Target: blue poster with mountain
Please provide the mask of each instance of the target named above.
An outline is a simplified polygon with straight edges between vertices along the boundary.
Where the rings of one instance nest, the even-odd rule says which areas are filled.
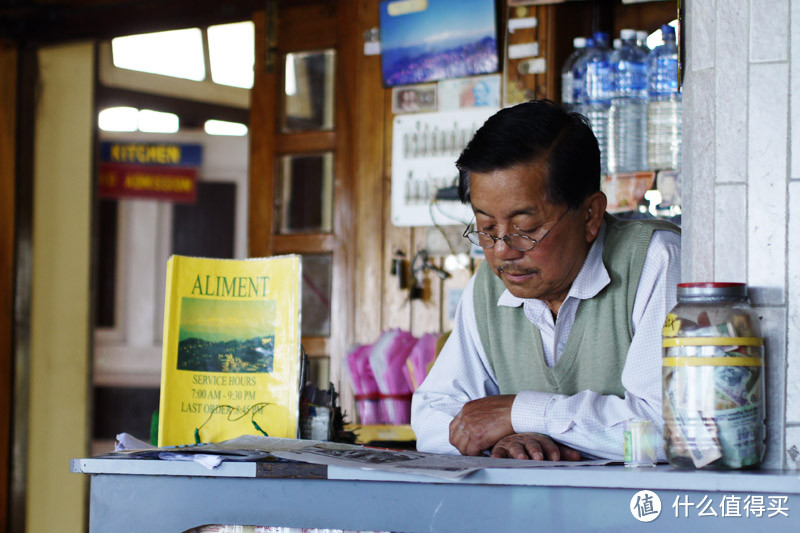
[[[236,301],[183,297],[181,303],[181,311],[177,363],[178,370],[236,373],[272,373],[275,336],[273,322],[277,306],[275,300]]]
[[[494,0],[388,0],[380,3],[380,29],[382,74],[384,85],[388,87],[498,72],[498,57],[496,17]]]

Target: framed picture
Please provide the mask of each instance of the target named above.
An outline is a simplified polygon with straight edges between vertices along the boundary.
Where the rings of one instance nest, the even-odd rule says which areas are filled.
[[[535,5],[552,4],[563,3],[568,0],[507,0],[507,4],[509,7],[513,7]],[[629,3],[625,1],[627,0],[622,0],[623,3]],[[648,0],[638,0],[641,1],[650,1]]]
[[[386,87],[391,87],[454,78],[493,73],[498,71],[497,29],[494,0],[385,0],[380,3],[381,66],[383,82]]]
[[[495,75],[447,80],[439,81],[437,92],[439,97],[438,110],[443,111],[486,106],[500,108],[500,75]]]
[[[395,114],[402,113],[425,112],[437,111],[437,86],[434,84],[419,85],[396,87],[392,89],[392,112]]]
[[[604,175],[601,182],[601,189],[606,195],[608,199],[607,211],[612,214],[638,210],[639,204],[644,200],[645,194],[653,185],[656,173],[649,171],[640,171],[642,172],[622,173]]]
[[[471,207],[458,201],[436,201],[436,195],[439,190],[457,183],[458,173],[455,163],[460,153],[485,121],[499,109],[492,107],[475,107],[453,111],[396,115],[393,120],[391,172],[391,223],[397,227],[443,225],[467,225],[473,216]]]

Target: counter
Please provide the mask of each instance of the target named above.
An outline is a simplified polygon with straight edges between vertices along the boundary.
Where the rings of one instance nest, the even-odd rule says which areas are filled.
[[[90,526],[91,533],[118,531],[179,532],[206,524],[275,525],[297,527],[395,531],[529,531],[638,530],[675,532],[682,528],[707,531],[797,531],[800,526],[800,472],[768,470],[723,472],[679,471],[665,465],[649,469],[627,469],[622,466],[545,467],[530,469],[484,469],[457,480],[293,462],[224,462],[212,471],[196,463],[140,459],[72,459],[71,471],[91,475]],[[661,500],[660,515],[649,523],[637,521],[631,507],[643,518],[653,517],[653,501],[637,491],[652,490]]]

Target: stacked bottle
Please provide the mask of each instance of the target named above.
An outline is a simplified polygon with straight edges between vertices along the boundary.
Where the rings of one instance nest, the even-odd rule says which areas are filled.
[[[583,37],[576,37],[573,41],[574,50],[562,67],[561,75],[562,87],[562,103],[566,108],[571,110],[576,103],[574,96],[574,80],[573,67],[580,56],[584,54],[587,42],[587,39]]]
[[[577,55],[571,68],[572,72],[572,94],[571,103],[574,109],[580,112],[585,99],[585,89],[584,82],[586,58],[595,45],[593,38],[586,38],[583,50]]]
[[[646,58],[649,54],[650,50],[647,45],[648,34],[646,31],[638,30],[636,32],[636,41],[637,45],[640,49],[644,53]]]
[[[633,172],[647,169],[647,126],[648,114],[647,91],[647,58],[636,42],[636,30],[624,28],[621,32],[621,46],[611,54],[609,61],[611,73],[611,85],[612,95],[608,121],[608,171],[612,173],[619,172]]]
[[[648,112],[648,167],[653,170],[670,169],[679,169],[681,157],[682,113],[681,95],[678,91],[678,53],[674,28],[668,25],[662,25],[662,34],[665,43],[653,49],[648,58],[648,95],[649,99]]]
[[[601,158],[601,173],[605,175],[608,171],[608,122],[611,94],[611,75],[609,61],[608,34],[603,32],[595,32],[593,40],[593,45],[590,49],[587,45],[587,52],[579,58],[573,70],[576,86],[578,79],[582,78],[580,93],[577,99],[578,111],[588,119],[598,142]]]

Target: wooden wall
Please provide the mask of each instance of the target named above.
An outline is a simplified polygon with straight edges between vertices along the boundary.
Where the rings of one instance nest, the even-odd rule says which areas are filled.
[[[387,109],[385,92],[381,85],[380,56],[368,56],[358,49],[355,74],[357,78],[353,103],[357,110],[355,124],[355,138],[358,147],[355,162],[355,202],[356,206],[354,276],[354,342],[359,343],[371,342],[376,339],[383,327],[382,311],[383,293],[383,250],[385,185],[390,178],[384,166],[384,153],[387,148],[384,138],[386,132],[385,123],[390,113]],[[357,26],[353,29],[359,35],[372,28],[378,27],[378,2],[373,0],[358,0]]]
[[[353,100],[358,107],[356,174],[357,239],[355,269],[355,342],[373,342],[383,329],[404,328],[416,335],[450,329],[446,319],[445,298],[449,287],[466,285],[470,271],[455,271],[454,279],[443,281],[429,273],[426,277],[424,299],[408,301],[408,291],[399,289],[397,278],[391,274],[392,260],[397,250],[404,251],[409,262],[417,250],[425,246],[427,228],[406,228],[393,226],[390,219],[392,121],[391,90],[383,88],[380,81],[380,55],[366,56],[359,50],[357,91]],[[501,49],[500,64],[507,78],[506,101],[545,98],[560,100],[560,67],[572,50],[572,38],[581,35],[586,36],[597,30],[607,31],[615,38],[623,27],[652,31],[677,16],[677,3],[670,0],[628,4],[606,1],[593,1],[506,8],[504,2],[498,0],[499,46],[504,49],[504,39],[509,44],[537,41],[547,66],[545,73],[528,74],[520,67],[521,59],[509,60]],[[378,0],[360,0],[358,34],[378,26]],[[539,22],[535,28],[522,29],[506,36],[504,30],[507,18],[536,17]],[[434,260],[441,267],[442,257]]]
[[[356,130],[358,149],[356,160],[356,230],[354,343],[367,343],[375,341],[383,330],[401,328],[418,336],[430,332],[438,333],[446,327],[442,308],[444,284],[466,284],[467,276],[459,275],[457,279],[444,282],[429,272],[426,276],[422,299],[409,300],[409,290],[400,288],[398,277],[392,274],[392,262],[398,250],[405,254],[407,267],[417,251],[426,245],[426,228],[395,227],[390,220],[392,129],[391,90],[382,87],[379,55],[365,55],[359,50],[357,91],[353,100],[358,107]],[[378,2],[374,0],[361,0],[359,12],[359,36],[368,29],[378,27]],[[441,267],[442,258],[435,258],[434,262]]]
[[[330,24],[332,4],[310,1],[301,10],[284,3],[278,3],[277,39],[271,43],[265,13],[256,14],[256,65],[264,65],[267,43],[279,50],[302,49],[320,36],[290,30],[308,23],[319,26],[317,34],[329,34],[337,43],[340,64],[336,115],[342,119],[336,130],[337,153],[346,163],[337,167],[337,210],[347,209],[353,218],[341,221],[342,232],[334,237],[345,242],[343,263],[348,271],[340,280],[347,286],[334,288],[347,298],[333,298],[347,303],[333,319],[346,329],[346,338],[334,339],[315,355],[330,354],[330,376],[341,393],[344,410],[354,413],[348,375],[343,369],[345,352],[355,345],[374,342],[385,329],[400,328],[417,336],[450,330],[447,311],[449,289],[464,287],[471,274],[471,269],[451,270],[452,278],[445,281],[427,271],[422,298],[410,300],[408,289],[401,288],[391,264],[398,251],[405,255],[407,268],[417,251],[425,247],[430,227],[394,227],[390,218],[392,131],[391,90],[382,86],[380,55],[367,55],[364,50],[364,33],[379,27],[379,0],[351,0],[335,4],[335,24]],[[497,7],[501,69],[507,78],[504,82],[506,104],[537,98],[560,99],[560,66],[572,50],[572,38],[599,29],[618,34],[620,26],[650,29],[653,5],[658,13],[673,9],[670,1],[653,2],[632,6],[599,0],[507,8],[505,2],[498,0]],[[251,103],[251,146],[250,255],[280,254],[271,231],[272,207],[271,181],[263,179],[275,169],[274,149],[282,144],[273,126],[280,79],[258,67]],[[536,41],[548,68],[542,73],[527,73],[519,60],[507,60],[504,51],[508,44]],[[506,34],[507,18],[536,17],[538,25]],[[433,263],[442,268],[445,257],[433,256]],[[450,240],[461,240],[459,231],[450,233]]]
[[[472,272],[468,270],[452,271],[453,277],[444,282],[429,272],[426,276],[424,295],[421,300],[409,300],[409,291],[400,288],[397,277],[392,274],[392,261],[397,250],[402,251],[409,262],[417,251],[425,246],[427,228],[395,227],[390,220],[392,132],[391,90],[381,87],[380,55],[367,56],[359,49],[355,74],[358,81],[352,102],[357,107],[356,132],[357,152],[355,161],[356,231],[354,290],[354,344],[374,342],[383,331],[392,328],[402,328],[417,336],[430,332],[438,333],[449,330],[451,326],[447,318],[447,296],[451,288],[465,286]],[[677,2],[670,0],[625,5],[618,1],[589,0],[584,2],[506,8],[504,1],[498,1],[498,43],[501,48],[500,64],[506,78],[504,84],[505,102],[544,98],[560,101],[560,67],[573,50],[572,41],[575,36],[588,36],[601,29],[617,37],[621,28],[636,28],[651,32],[677,16]],[[537,41],[547,66],[545,73],[529,74],[520,67],[521,60],[509,60],[504,53],[506,44]],[[361,36],[367,30],[378,27],[378,0],[359,0],[357,33]],[[538,26],[505,34],[507,19],[518,17],[537,17]],[[343,401],[346,412],[355,413],[351,403]],[[343,382],[343,400],[352,398]],[[433,259],[438,266],[443,266],[443,257]]]
[[[404,253],[408,267],[415,254],[426,246],[429,227],[398,227],[393,225],[390,218],[392,131],[391,90],[381,85],[380,55],[366,56],[360,53],[358,90],[355,101],[359,107],[357,130],[358,145],[357,164],[357,214],[356,227],[358,243],[356,257],[355,343],[373,342],[385,330],[395,328],[406,330],[417,336],[430,332],[439,333],[450,329],[447,310],[447,296],[451,288],[463,288],[472,273],[471,269],[450,270],[451,278],[443,280],[429,271],[425,276],[423,298],[409,300],[409,290],[400,288],[398,277],[392,273],[392,262],[398,251]],[[517,31],[512,38],[520,42],[540,40],[542,52],[549,60],[554,52],[553,6],[531,6],[526,8],[513,10],[512,16],[535,16],[540,20],[537,28]],[[526,99],[554,96],[551,69],[545,74],[527,75],[517,69],[518,60],[506,66],[511,82]],[[361,32],[378,26],[378,0],[361,0]],[[507,12],[499,1],[498,15],[499,27],[504,29]],[[448,236],[452,240],[461,239],[461,230],[451,226]],[[433,256],[433,263],[440,267],[444,267],[444,256]],[[502,47],[505,36],[500,30],[497,43]],[[410,273],[406,272],[410,284],[414,283]],[[500,65],[504,59],[501,50]]]
[[[9,491],[11,440],[13,377],[12,369],[13,345],[14,265],[15,201],[16,117],[17,52],[15,47],[0,41],[0,70],[3,74],[0,78],[0,518],[0,529],[7,527]]]

